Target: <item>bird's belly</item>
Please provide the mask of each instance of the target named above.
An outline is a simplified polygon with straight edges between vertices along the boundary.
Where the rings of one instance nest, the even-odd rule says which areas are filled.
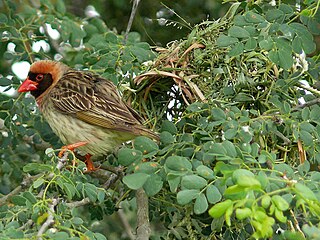
[[[93,125],[87,123],[74,117],[67,115],[61,113],[56,111],[49,111],[43,112],[46,119],[49,125],[64,144],[71,144],[83,141],[88,143],[78,149],[84,154],[89,153],[94,156],[98,156],[105,155],[115,150],[120,144],[133,138],[133,136],[129,136],[125,133],[113,131],[108,129]]]

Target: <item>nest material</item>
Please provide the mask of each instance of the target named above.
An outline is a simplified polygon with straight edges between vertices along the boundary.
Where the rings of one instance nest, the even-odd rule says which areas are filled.
[[[155,49],[160,53],[149,71],[138,76],[134,79],[134,83],[138,85],[144,84],[145,87],[144,96],[145,101],[148,95],[158,83],[166,79],[172,81],[172,85],[176,85],[179,89],[183,100],[186,105],[196,101],[200,101],[204,102],[211,99],[226,99],[236,101],[245,97],[254,101],[261,98],[261,94],[266,87],[270,85],[270,81],[274,81],[278,75],[278,70],[275,66],[265,55],[266,53],[253,51],[247,52],[235,57],[228,57],[228,49],[217,46],[216,39],[223,33],[227,31],[231,21],[227,19],[222,19],[218,21],[207,21],[196,26],[187,39],[179,42],[172,42],[166,49],[160,48]]]

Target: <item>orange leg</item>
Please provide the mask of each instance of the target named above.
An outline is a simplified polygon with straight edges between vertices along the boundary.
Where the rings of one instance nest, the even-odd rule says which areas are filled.
[[[85,145],[89,143],[87,142],[81,141],[83,142],[80,142],[64,146],[62,148],[58,155],[58,156],[60,159],[67,150],[74,151],[74,149]]]
[[[87,168],[86,172],[90,172],[95,171],[98,169],[99,169],[99,167],[97,168],[95,167],[93,161],[92,163],[91,157],[92,155],[88,153],[88,154],[85,155],[85,161],[84,161],[86,164]]]

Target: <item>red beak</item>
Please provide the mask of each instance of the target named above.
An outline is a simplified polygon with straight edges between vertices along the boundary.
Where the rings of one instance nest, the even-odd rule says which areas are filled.
[[[39,84],[35,82],[30,80],[28,77],[20,86],[18,90],[18,92],[26,92],[36,90],[38,89],[37,85]]]

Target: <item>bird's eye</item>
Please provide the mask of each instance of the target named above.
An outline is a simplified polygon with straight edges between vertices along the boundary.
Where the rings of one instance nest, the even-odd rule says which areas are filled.
[[[43,74],[38,74],[36,77],[36,81],[38,81],[38,82],[43,80],[44,76]]]

